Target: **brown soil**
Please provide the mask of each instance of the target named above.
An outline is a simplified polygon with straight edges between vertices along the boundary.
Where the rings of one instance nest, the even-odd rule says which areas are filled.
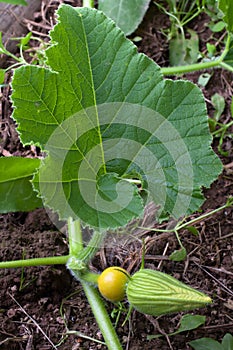
[[[165,335],[177,329],[182,313],[156,318],[152,318],[136,312],[132,313],[131,320],[121,327],[125,314],[121,318],[116,328],[125,349],[136,350],[143,349],[180,350],[191,349],[188,341],[206,336],[221,341],[225,333],[233,333],[233,272],[232,268],[233,258],[233,234],[232,229],[233,209],[229,208],[196,224],[200,236],[196,236],[185,230],[181,234],[181,239],[188,252],[188,258],[183,262],[173,262],[168,259],[169,254],[179,247],[173,234],[157,234],[150,232],[143,235],[146,240],[146,266],[169,273],[195,288],[202,290],[213,298],[213,304],[192,313],[206,316],[206,324],[194,331],[186,332],[169,338]],[[106,349],[105,346],[84,338],[82,335],[103,341],[102,337],[83,292],[78,282],[74,280],[64,266],[34,267],[22,269],[5,269],[0,271],[0,282],[2,286],[0,293],[0,349],[51,350],[59,344],[58,349],[64,350],[87,349]],[[0,250],[1,260],[7,260],[68,254],[65,227],[58,231],[43,208],[30,213],[12,213],[0,216],[0,233],[1,237]],[[168,66],[168,44],[161,30],[169,27],[169,21],[152,4],[142,24],[134,35],[142,36],[142,40],[138,45],[139,50],[152,58],[161,66]],[[225,168],[218,180],[205,192],[206,200],[202,208],[202,214],[219,207],[225,203],[229,195],[233,196],[233,167],[232,130],[230,135],[224,139],[223,149],[229,152],[227,156],[220,155]],[[141,249],[137,242],[129,245],[120,244],[113,249],[101,250],[92,263],[96,270],[100,271],[110,265],[119,265],[134,273],[140,265]],[[2,89],[1,151],[3,156],[16,155],[37,154],[38,150],[32,147],[25,148],[20,144],[13,122],[10,118],[11,110],[9,99],[9,85]],[[217,92],[225,98],[227,106],[221,119],[223,123],[229,122],[233,86],[231,73],[219,69],[211,71],[212,76],[207,86],[202,89],[206,99],[209,115],[213,116],[213,107],[210,101],[212,95]],[[61,1],[47,1],[41,15],[35,14],[38,26],[34,25],[33,30],[42,33],[42,37],[46,38],[47,30],[44,25],[44,17],[50,19],[55,9]],[[203,51],[212,33],[204,26],[208,18],[201,16],[195,20],[192,26],[198,33],[201,41],[200,46]],[[181,77],[197,83],[200,71]],[[159,333],[165,336],[148,342],[146,336]],[[218,139],[214,139],[213,146],[217,153]],[[113,310],[113,305],[106,302],[109,311]],[[76,1],[69,1],[74,5],[80,4]],[[198,218],[199,212],[192,216]]]

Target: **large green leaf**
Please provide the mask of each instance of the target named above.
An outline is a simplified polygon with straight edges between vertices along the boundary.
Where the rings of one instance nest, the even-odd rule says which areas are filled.
[[[119,26],[126,35],[133,33],[137,28],[141,22],[149,6],[150,0],[122,0],[118,1],[112,0],[98,0],[98,6],[99,10],[101,10],[109,17],[115,21],[118,26]]]
[[[49,153],[34,181],[35,186],[42,195],[45,205],[59,212],[61,218],[79,217],[86,223],[99,228],[112,228],[126,224],[131,219],[140,215],[143,210],[143,202],[137,187],[129,181],[133,178],[139,179],[148,196],[148,201],[153,201],[160,205],[160,215],[171,215],[177,218],[197,210],[203,202],[202,186],[208,187],[221,171],[221,162],[212,150],[204,99],[198,87],[189,82],[164,80],[158,66],[144,54],[138,54],[134,45],[126,39],[120,29],[100,11],[86,8],[74,8],[63,4],[58,11],[59,22],[51,33],[53,46],[47,50],[47,63],[52,69],[46,69],[28,65],[20,68],[15,71],[12,83],[13,91],[14,114],[23,143],[36,143]]]
[[[33,190],[31,182],[33,174],[37,171],[36,170],[40,165],[40,160],[36,159],[16,157],[0,157],[0,170],[1,168],[0,177],[0,212],[3,213],[18,211],[29,211],[42,206],[42,201],[36,196],[36,192]]]

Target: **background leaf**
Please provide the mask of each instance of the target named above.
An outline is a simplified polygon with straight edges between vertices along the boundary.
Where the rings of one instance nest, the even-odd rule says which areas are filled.
[[[229,32],[233,33],[233,4],[232,0],[219,0],[219,8],[223,13],[224,14],[223,19],[227,25],[227,28]]]
[[[194,226],[187,226],[186,229],[194,235],[197,236],[199,235],[199,233],[198,229]]]
[[[0,157],[0,170],[1,168],[0,177],[0,212],[3,213],[19,211],[29,211],[42,206],[42,201],[36,196],[36,192],[33,190],[31,182],[33,174],[37,171],[36,170],[40,165],[40,160],[36,159],[16,157]]]
[[[189,64],[196,63],[199,55],[199,40],[198,36],[195,31],[194,31],[190,29],[188,31],[190,35],[189,39],[184,38],[182,34],[178,35],[170,40],[169,45],[169,61],[171,66],[176,66],[185,65]]]
[[[188,81],[178,81],[164,80],[158,66],[144,54],[138,54],[135,46],[129,41],[115,24],[100,11],[86,8],[74,8],[68,5],[61,5],[58,11],[59,21],[50,35],[54,45],[47,50],[48,64],[52,69],[46,69],[28,65],[15,70],[12,83],[13,91],[12,99],[15,107],[13,116],[17,121],[21,139],[24,144],[33,142],[39,145],[50,154],[42,163],[39,174],[34,181],[35,188],[41,192],[45,205],[59,212],[61,218],[78,217],[90,225],[100,228],[113,228],[124,225],[133,218],[140,216],[143,210],[143,203],[138,188],[129,181],[135,178],[140,180],[143,188],[148,194],[148,200],[160,204],[160,216],[168,214],[177,218],[197,210],[203,202],[202,187],[208,187],[222,169],[221,162],[211,148],[212,137],[209,132],[204,98],[198,87]],[[108,178],[110,188],[105,180]]]
[[[118,1],[112,0],[98,0],[98,6],[99,10],[101,10],[109,17],[115,21],[115,22],[122,30],[126,35],[133,33],[141,22],[149,6],[150,0],[122,0]]]
[[[201,339],[194,340],[190,342],[189,343],[189,344],[193,349],[198,350],[223,350],[223,349],[220,343],[210,338],[199,338]]]
[[[233,336],[231,334],[227,333],[227,335],[226,333],[222,340],[222,344],[223,350],[233,350]]]
[[[179,329],[177,331],[173,333],[173,335],[176,334],[186,331],[192,330],[197,328],[205,323],[206,317],[204,316],[187,314],[182,317]]]
[[[209,28],[210,28],[212,32],[219,32],[223,30],[225,28],[226,24],[225,22],[221,21],[220,21],[216,23],[211,23],[209,24]]]
[[[173,336],[182,332],[183,332],[195,329],[204,324],[205,322],[206,316],[196,315],[187,314],[183,316],[180,323],[180,326],[177,331],[176,331],[172,333],[168,334],[168,336]],[[147,336],[147,340],[150,340],[159,338],[165,335],[158,334],[156,335],[149,335]]]
[[[185,248],[184,247],[180,248],[182,249],[176,250],[171,254],[170,253],[169,259],[173,261],[181,261],[185,260],[187,256],[187,252]]]
[[[233,67],[233,39],[231,39],[229,50],[224,58],[223,62],[227,64],[232,67]]]
[[[215,109],[214,115],[214,119],[218,122],[225,108],[225,101],[224,97],[217,93],[216,93],[211,97],[211,101],[213,105],[213,106]]]

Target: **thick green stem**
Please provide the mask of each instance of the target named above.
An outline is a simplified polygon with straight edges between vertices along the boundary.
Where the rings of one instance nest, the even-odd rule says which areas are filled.
[[[68,226],[69,246],[69,251],[70,255],[77,256],[80,251],[82,251],[83,247],[82,236],[81,225],[80,220],[78,220],[72,221],[74,220],[70,217],[68,220]]]
[[[99,275],[91,272],[87,269],[86,265],[90,260],[99,248],[104,236],[103,233],[94,232],[91,239],[86,247],[81,250],[82,244],[82,235],[80,221],[73,221],[71,218],[68,223],[70,253],[71,255],[67,265],[71,272],[82,285],[87,298],[91,307],[96,320],[102,333],[109,350],[122,350],[121,344],[109,317],[108,313],[98,292],[91,284],[97,284],[97,282]]]
[[[69,258],[69,255],[65,256],[59,256],[40,258],[35,258],[31,259],[10,261],[0,262],[0,268],[16,268],[33,266],[50,265],[55,265],[66,264]]]
[[[100,274],[95,273],[90,271],[86,269],[87,270],[82,271],[71,269],[70,268],[70,266],[68,266],[68,267],[71,271],[72,275],[79,281],[82,281],[90,283],[93,285],[97,286],[98,282],[98,277],[99,279]]]
[[[195,71],[212,68],[217,67],[221,67],[233,72],[233,67],[223,62],[225,57],[229,51],[230,48],[231,36],[229,33],[228,35],[225,48],[219,58],[213,61],[203,62],[198,63],[189,65],[172,67],[167,67],[161,68],[161,71],[163,75],[171,75],[182,74],[190,72]]]
[[[182,74],[200,70],[207,69],[219,66],[220,64],[219,60],[214,60],[216,61],[212,61],[199,63],[189,65],[172,67],[167,67],[161,68],[161,71],[163,75],[171,75]]]
[[[87,263],[94,257],[95,253],[99,250],[104,238],[105,234],[97,231],[94,231],[92,237],[88,243],[88,245],[79,253],[78,258],[79,259],[86,263]]]
[[[122,350],[122,347],[120,343],[119,339],[111,322],[107,311],[104,305],[102,300],[99,295],[97,290],[89,284],[83,281],[81,281],[83,288],[88,300],[91,307],[96,320],[104,338],[107,346],[109,350]]]

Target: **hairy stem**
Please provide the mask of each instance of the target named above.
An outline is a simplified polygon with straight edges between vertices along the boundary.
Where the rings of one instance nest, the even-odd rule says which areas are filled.
[[[68,220],[68,225],[69,245],[69,251],[70,255],[77,256],[80,251],[82,251],[83,247],[82,236],[81,225],[80,220],[78,220],[72,221],[74,220],[70,217]]]
[[[16,268],[33,266],[50,265],[55,265],[66,264],[69,258],[69,255],[65,256],[61,256],[47,257],[41,258],[23,259],[19,260],[11,261],[0,262],[0,268]]]
[[[161,71],[163,75],[171,75],[182,74],[190,72],[195,71],[212,68],[215,67],[219,66],[220,64],[219,60],[214,60],[216,61],[212,61],[199,63],[188,65],[172,67],[167,67],[161,68]]]
[[[102,300],[99,295],[97,290],[84,281],[81,281],[83,288],[88,300],[91,307],[96,320],[104,338],[107,346],[109,350],[122,350],[122,347],[120,343],[119,339],[111,322],[107,311],[106,310]]]
[[[122,350],[122,348],[119,339],[111,322],[107,311],[99,294],[96,288],[90,284],[97,284],[97,282],[99,275],[90,271],[86,265],[90,260],[99,248],[104,236],[103,234],[96,231],[93,234],[88,244],[85,248],[81,248],[83,243],[80,221],[79,220],[73,221],[71,218],[68,223],[70,254],[71,254],[67,263],[67,267],[76,279],[81,283],[96,320],[105,340],[107,346],[109,350]]]

